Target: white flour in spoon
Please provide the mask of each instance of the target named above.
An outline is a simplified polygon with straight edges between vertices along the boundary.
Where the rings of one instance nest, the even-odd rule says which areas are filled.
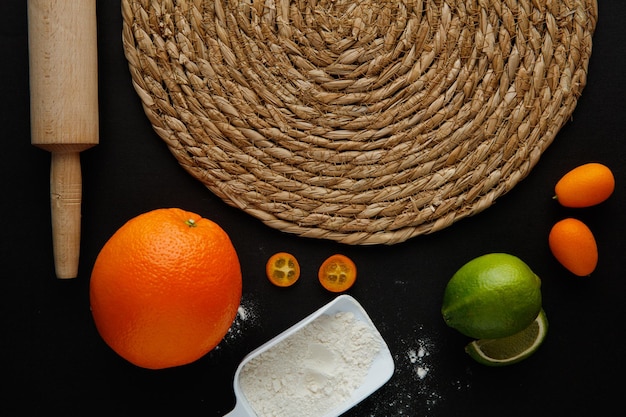
[[[244,366],[240,374],[240,386],[246,398],[259,417],[319,417],[348,400],[354,391],[362,384],[375,357],[383,343],[378,333],[373,331],[368,324],[356,319],[351,312],[341,312],[334,315],[322,315],[296,333],[254,358]]]

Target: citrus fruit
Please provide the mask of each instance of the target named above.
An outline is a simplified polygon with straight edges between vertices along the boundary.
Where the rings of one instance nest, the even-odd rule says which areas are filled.
[[[555,197],[562,206],[576,208],[589,207],[600,203],[608,199],[613,192],[615,187],[615,180],[612,172],[609,168],[602,164],[596,163],[588,163],[577,167],[565,174],[557,183],[555,187]]]
[[[173,208],[150,211],[131,219],[112,235],[102,248],[93,267],[90,284],[90,300],[93,318],[98,331],[106,343],[123,358],[140,367],[158,369],[188,364],[198,359],[211,350],[223,339],[233,322],[240,304],[242,279],[238,257],[229,237],[219,225],[194,213]]]
[[[548,322],[544,311],[542,308],[539,314],[535,320],[526,328],[520,332],[507,337],[496,339],[486,339],[476,340],[468,344],[465,349],[468,354],[475,360],[480,363],[490,366],[502,366],[517,363],[533,354],[543,342],[547,333],[548,327]]]
[[[512,335],[526,328],[537,316],[541,308],[542,300],[540,287],[542,282],[526,263],[513,255],[502,253],[491,253],[474,258],[461,267],[452,277],[445,288],[442,309],[442,315],[447,325],[474,339],[499,338]]]
[[[598,262],[598,251],[596,241],[592,232],[587,225],[578,219],[569,218],[558,221],[552,228],[548,238],[551,251],[557,260],[569,271],[578,276],[589,276],[595,269]]]
[[[352,260],[346,256],[341,254],[334,254],[325,260],[320,267],[318,271],[318,279],[322,286],[327,290],[333,292],[342,292],[348,290],[355,282],[357,275],[357,270],[356,266]]]
[[[300,267],[296,258],[291,254],[284,252],[280,252],[271,256],[266,263],[266,275],[272,284],[281,287],[287,287],[292,285],[300,278]]]

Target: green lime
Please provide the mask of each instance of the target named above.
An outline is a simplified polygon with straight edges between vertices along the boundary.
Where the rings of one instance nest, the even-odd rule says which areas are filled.
[[[528,265],[515,256],[503,253],[492,253],[475,258],[464,265],[455,273],[446,286],[442,306],[442,314],[447,325],[474,339],[489,339],[505,337],[520,332],[532,323],[538,315],[542,305],[541,290],[541,281]]]
[[[483,339],[474,341],[468,344],[465,349],[468,354],[478,362],[490,366],[502,366],[516,363],[528,357],[537,350],[545,338],[548,328],[548,322],[544,310],[542,309],[536,319],[525,329],[520,332],[510,336],[498,339]]]

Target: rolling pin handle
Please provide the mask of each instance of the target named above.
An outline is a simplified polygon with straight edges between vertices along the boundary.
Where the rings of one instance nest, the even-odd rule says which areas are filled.
[[[51,212],[54,260],[57,278],[76,278],[78,273],[79,256],[80,248],[81,219],[82,181],[79,152],[52,152],[50,178]]]

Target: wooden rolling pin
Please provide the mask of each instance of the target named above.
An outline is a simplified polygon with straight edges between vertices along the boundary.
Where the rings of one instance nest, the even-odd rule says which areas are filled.
[[[73,278],[77,276],[80,250],[82,183],[80,152],[99,143],[96,0],[28,0],[28,17],[30,80],[31,144],[51,152],[50,190],[53,248],[56,274],[58,278]]]

